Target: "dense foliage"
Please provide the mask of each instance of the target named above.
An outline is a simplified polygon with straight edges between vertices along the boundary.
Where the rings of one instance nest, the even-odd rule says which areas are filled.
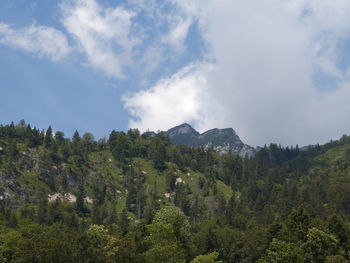
[[[347,262],[350,258],[350,137],[344,136],[339,140],[321,146],[317,145],[301,149],[297,147],[283,147],[272,144],[261,149],[253,159],[242,158],[229,154],[221,156],[213,151],[181,145],[173,146],[165,134],[140,133],[136,130],[130,130],[126,133],[114,131],[106,138],[96,141],[91,133],[86,133],[81,136],[76,131],[71,139],[65,138],[63,133],[58,131],[54,133],[50,127],[44,132],[22,122],[0,127],[0,262],[260,262]]]

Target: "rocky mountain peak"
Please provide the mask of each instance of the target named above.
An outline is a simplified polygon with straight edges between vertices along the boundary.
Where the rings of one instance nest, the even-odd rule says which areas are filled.
[[[165,132],[169,137],[172,143],[176,145],[181,144],[194,146],[190,144],[200,135],[194,128],[192,128],[189,124],[185,123],[178,126],[172,128]]]
[[[230,128],[226,128],[222,129],[214,128],[215,129],[211,129],[203,133],[202,135],[213,134],[223,134],[232,135],[236,135],[236,131],[235,133],[234,129]]]
[[[189,125],[190,124],[185,123],[178,126],[172,128],[167,131],[167,133],[169,136],[180,135],[199,135],[199,133],[193,128]]]
[[[195,147],[203,147],[206,149],[212,148],[214,150],[222,154],[230,152],[238,155],[243,157],[247,155],[249,157],[253,156],[255,152],[254,148],[248,145],[244,144],[234,130],[235,129],[229,128],[221,129],[215,128],[207,131],[201,134],[189,125],[189,124],[185,123],[170,129],[166,133],[170,139],[175,145],[182,144]]]

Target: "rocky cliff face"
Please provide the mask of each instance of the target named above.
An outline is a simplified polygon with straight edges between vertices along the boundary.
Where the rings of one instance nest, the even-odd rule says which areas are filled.
[[[180,125],[172,128],[165,132],[169,137],[173,144],[178,145],[178,144],[182,144],[192,146],[198,146],[194,144],[200,134],[188,124],[184,124]]]
[[[212,129],[205,132],[201,134],[191,127],[189,124],[186,123],[181,125],[174,127],[165,132],[169,137],[172,143],[176,144],[174,145],[182,144],[195,147],[198,146],[207,149],[211,148],[221,154],[229,153],[230,152],[239,156],[244,157],[246,156],[251,157],[256,153],[254,148],[246,144],[244,144],[236,133],[232,128],[222,129]]]

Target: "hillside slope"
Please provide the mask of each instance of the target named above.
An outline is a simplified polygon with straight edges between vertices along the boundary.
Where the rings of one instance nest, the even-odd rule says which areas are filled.
[[[284,148],[274,144],[264,147],[251,158],[243,158],[234,153],[218,154],[209,147],[192,147],[181,144],[173,146],[167,134],[140,134],[136,129],[125,132],[112,131],[108,138],[96,141],[89,132],[81,136],[76,132],[72,138],[65,138],[62,132],[52,133],[51,126],[43,132],[22,123],[20,126],[12,124],[0,127],[0,261],[15,262],[160,262],[168,261],[196,263],[195,258],[219,259],[223,262],[347,262],[350,258],[350,138],[344,135],[341,139],[321,146],[317,145],[307,148],[290,147]],[[201,135],[186,126],[171,131],[172,136],[184,136],[188,143],[195,137],[199,140],[214,134],[219,145],[221,139],[216,135],[221,133],[223,142],[233,134],[232,130],[213,130]]]

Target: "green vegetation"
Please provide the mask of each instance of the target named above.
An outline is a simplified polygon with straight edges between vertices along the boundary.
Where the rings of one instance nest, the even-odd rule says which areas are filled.
[[[13,124],[0,126],[0,262],[260,262],[349,262],[350,255],[350,137],[346,136],[322,146],[316,145],[302,150],[297,147],[282,147],[273,144],[260,150],[253,159],[241,158],[230,154],[220,155],[210,150],[182,145],[173,146],[165,134],[140,134],[136,129],[125,132],[112,131],[108,139],[95,140],[89,132],[81,136],[76,131],[71,139],[65,138],[62,132],[53,132],[51,127],[41,132],[22,121],[17,125]]]

